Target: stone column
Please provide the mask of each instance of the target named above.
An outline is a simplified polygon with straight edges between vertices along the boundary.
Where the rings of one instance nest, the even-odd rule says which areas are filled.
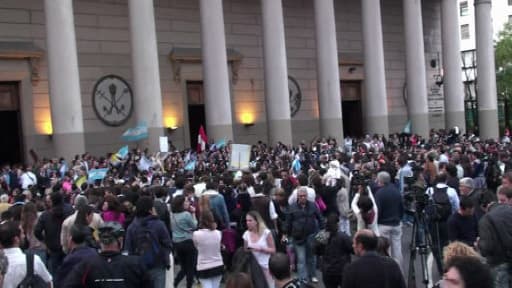
[[[457,1],[451,0],[442,0],[442,7],[441,11],[442,23],[442,43],[443,59],[444,77],[443,82],[444,88],[445,110],[445,126],[448,130],[455,126],[459,127],[462,133],[465,131],[464,89],[462,80],[460,42],[453,39],[459,39],[459,26],[457,14],[459,13]]]
[[[409,120],[411,120],[411,132],[418,134],[424,137],[428,137],[430,128],[429,122],[427,94],[426,73],[423,34],[422,11],[421,0],[403,0],[405,41],[406,67],[407,101]]]
[[[269,137],[269,143],[274,144],[278,142],[285,144],[292,144],[291,118],[290,113],[289,95],[287,65],[282,0],[262,0],[262,11],[264,71],[265,89],[268,133]]]
[[[318,90],[321,136],[326,137],[334,137],[338,143],[342,143],[343,135],[342,105],[340,91],[340,80],[335,19],[335,13],[333,0],[314,0],[315,8],[316,38]]]
[[[85,152],[85,145],[81,95],[74,22],[72,0],[45,0],[45,7],[47,42],[48,63],[49,77],[49,86],[54,145],[56,156],[60,156],[64,157],[69,161],[77,154],[81,154]]]
[[[230,87],[228,69],[222,0],[200,0],[201,34],[201,38],[205,100],[206,127],[209,138],[217,140],[222,139],[233,140],[232,113],[231,106]]]
[[[154,13],[153,0],[129,0],[130,29],[131,35],[132,59],[134,83],[134,103],[137,122],[145,122],[148,128],[149,136],[147,145],[151,152],[159,151],[159,136],[164,136],[162,113],[162,101],[159,70],[159,65]]]
[[[365,132],[370,133],[375,133],[389,135],[389,130],[388,113],[386,87],[383,41],[380,0],[361,0],[362,6],[362,27],[363,31],[365,84],[366,96],[363,103],[365,108]]]
[[[493,32],[491,12],[492,5],[491,0],[475,0],[476,49],[477,65],[477,91],[479,112],[478,116],[479,122],[479,134],[482,139],[495,138],[499,137],[499,131],[497,107],[497,92],[496,83],[493,41]]]

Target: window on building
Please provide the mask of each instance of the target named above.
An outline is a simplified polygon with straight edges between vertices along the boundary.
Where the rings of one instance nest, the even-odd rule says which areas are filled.
[[[508,23],[512,23],[512,15],[508,15]]]
[[[508,6],[512,6],[512,0],[508,0]]]
[[[465,25],[461,25],[461,38],[462,40],[469,39],[470,37],[469,24],[463,24]]]
[[[460,16],[465,16],[469,15],[469,8],[468,1],[463,1],[461,2],[460,3]],[[512,1],[512,0],[509,0],[509,2]]]

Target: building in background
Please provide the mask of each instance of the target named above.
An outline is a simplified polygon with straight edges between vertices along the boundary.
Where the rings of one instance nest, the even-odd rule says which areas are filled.
[[[150,137],[137,144],[158,150],[159,136],[167,136],[178,148],[195,147],[199,126],[205,126],[209,140],[232,140],[236,143],[277,142],[291,144],[321,136],[334,137],[340,141],[344,135],[359,136],[368,133],[388,134],[402,131],[407,122],[411,121],[412,132],[427,136],[430,129],[458,126],[464,130],[464,109],[459,42],[455,40],[459,32],[457,1],[449,0],[420,1],[416,0],[83,0],[2,0],[0,4],[0,116],[4,129],[0,149],[0,161],[26,161],[33,150],[44,156],[63,156],[69,158],[86,151],[98,156],[115,151],[125,144],[121,134],[143,122]],[[497,121],[493,121],[493,106],[482,105],[485,137],[497,137]],[[490,5],[489,0],[481,0],[484,13]],[[491,21],[484,17],[482,28]]]
[[[476,36],[475,5],[475,0],[459,0],[459,11],[458,15],[460,28],[460,45],[462,56],[463,77],[465,93],[465,101],[466,125],[469,129],[473,129],[478,123],[478,106],[476,84],[477,69],[476,50]],[[491,16],[492,14],[492,33],[494,41],[497,41],[500,31],[504,28],[505,24],[512,22],[512,0],[494,0],[492,3]],[[505,124],[506,108],[504,95],[498,95],[498,113],[500,125],[500,131],[504,132]]]

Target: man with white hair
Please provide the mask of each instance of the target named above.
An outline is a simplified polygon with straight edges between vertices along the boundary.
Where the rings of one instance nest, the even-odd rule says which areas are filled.
[[[466,177],[459,180],[459,189],[461,196],[466,196],[470,198],[474,205],[474,213],[478,220],[479,219],[486,213],[484,212],[479,202],[481,197],[482,191],[474,188],[474,181],[471,177]]]
[[[389,239],[391,244],[391,256],[396,260],[400,267],[402,267],[402,248],[401,241],[402,233],[401,220],[404,214],[404,208],[401,193],[393,183],[391,183],[391,178],[389,173],[385,171],[382,171],[377,174],[377,184],[380,188],[375,196],[375,200],[378,210],[378,229],[381,235]]]

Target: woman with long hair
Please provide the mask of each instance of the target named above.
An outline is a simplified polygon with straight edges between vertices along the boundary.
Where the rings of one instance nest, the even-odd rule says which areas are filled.
[[[26,244],[27,249],[31,251],[36,255],[38,255],[45,264],[47,259],[46,248],[44,244],[35,237],[34,233],[34,229],[38,219],[38,213],[36,204],[29,202],[23,205],[21,213],[21,225],[25,234]]]
[[[221,251],[221,245],[222,235],[221,231],[216,230],[217,226],[211,211],[207,210],[203,210],[200,216],[199,226],[199,230],[193,232],[192,238],[195,246],[198,252],[196,269],[197,271],[197,275],[203,288],[218,288],[224,272],[224,266]]]
[[[196,230],[197,222],[195,215],[195,210],[183,195],[179,195],[172,198],[172,211],[173,213],[171,217],[172,237],[177,257],[181,264],[181,269],[174,281],[174,287],[178,286],[180,281],[186,276],[187,288],[191,288],[194,281],[196,256],[197,252],[192,241],[193,231]]]
[[[229,277],[226,283],[226,288],[253,288],[253,287],[250,275],[246,273],[241,272],[237,272],[229,276]]]
[[[258,212],[254,211],[249,211],[246,216],[247,231],[243,234],[244,246],[245,249],[251,251],[262,269],[265,275],[269,287],[274,287],[274,282],[270,274],[268,266],[270,255],[276,252],[274,240],[271,231],[266,227],[262,218]]]
[[[120,202],[117,197],[111,194],[105,195],[103,203],[101,207],[102,212],[101,215],[105,222],[116,222],[124,226],[126,220],[125,215],[122,211],[122,207]]]

